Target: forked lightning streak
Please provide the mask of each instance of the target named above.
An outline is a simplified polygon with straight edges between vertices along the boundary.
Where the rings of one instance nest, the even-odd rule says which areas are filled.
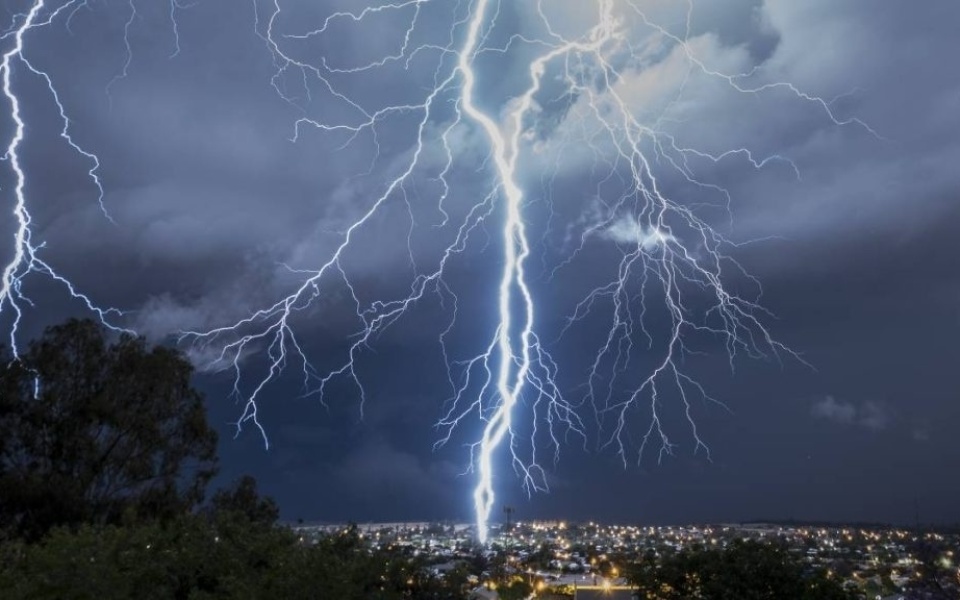
[[[299,112],[291,136],[297,144],[310,134],[338,141],[339,148],[370,148],[372,157],[356,175],[376,192],[358,197],[333,246],[311,266],[289,268],[299,281],[289,293],[232,324],[180,331],[178,341],[235,373],[234,390],[245,406],[236,425],[253,424],[270,446],[257,407],[270,385],[294,364],[300,370],[306,394],[321,398],[332,381],[345,378],[358,389],[361,409],[368,395],[358,364],[377,339],[420,303],[434,302],[446,317],[437,332],[451,392],[438,420],[439,446],[466,436],[476,483],[473,500],[478,540],[486,544],[496,499],[494,479],[498,457],[506,456],[528,492],[548,488],[542,453],[555,460],[568,438],[595,436],[628,464],[654,445],[660,457],[675,449],[664,416],[666,397],[676,398],[696,450],[707,450],[694,421],[694,400],[714,401],[684,366],[685,357],[719,341],[733,366],[736,356],[800,358],[772,337],[765,326],[759,286],[729,255],[736,246],[714,228],[715,221],[731,217],[732,194],[702,172],[732,163],[799,176],[797,165],[779,155],[760,156],[747,147],[707,150],[689,146],[673,128],[692,82],[718,82],[729,94],[809,103],[834,126],[866,124],[834,115],[831,104],[789,83],[767,79],[760,64],[732,74],[715,68],[701,55],[704,37],[691,35],[693,3],[684,4],[682,32],[657,23],[638,0],[577,2],[577,12],[590,20],[573,24],[550,2],[403,0],[330,13],[311,30],[295,30],[294,3],[253,0],[253,34],[259,36],[276,69],[270,82],[281,100]],[[3,92],[13,130],[4,155],[15,185],[2,196],[14,215],[13,255],[3,267],[0,312],[12,323],[8,337],[16,355],[21,319],[32,303],[23,290],[30,277],[51,277],[110,327],[118,328],[124,314],[95,304],[43,259],[31,218],[30,173],[20,154],[28,135],[19,88],[27,78],[42,82],[57,106],[63,141],[90,164],[88,175],[108,224],[98,157],[71,138],[69,113],[53,79],[29,60],[27,40],[33,30],[60,24],[67,28],[78,9],[111,10],[88,2],[35,0],[1,37]],[[496,320],[472,350],[451,346],[463,302],[449,275],[470,253],[493,252],[480,240],[492,232],[497,244]],[[351,258],[364,253],[366,236],[399,208],[411,276],[405,293],[374,298],[358,285]],[[307,355],[300,316],[342,290],[357,322],[345,354],[332,368],[317,368]],[[563,331],[544,331],[555,320],[539,294],[562,283],[570,267],[600,246],[610,258],[608,278],[573,303]],[[576,327],[605,322],[602,340],[586,365],[564,364],[564,375],[582,375],[582,385],[564,390],[558,375],[565,340]],[[315,53],[313,44],[386,27],[394,47],[375,57]],[[654,108],[640,106],[633,82],[668,65],[681,71],[665,102]],[[134,50],[128,34],[138,15],[135,0],[125,3],[123,69],[105,86],[110,95],[122,94]],[[569,216],[574,199],[562,189],[568,168],[596,190],[574,210],[578,219],[562,232],[556,221]],[[188,18],[190,5],[170,0],[168,16],[176,39],[171,59],[187,51],[177,19]],[[397,83],[378,98],[356,92],[355,80],[381,76]],[[405,151],[383,150],[385,131],[410,131]],[[538,274],[536,264],[547,265],[549,241],[560,237],[561,258]],[[425,230],[440,246],[420,243]],[[633,435],[636,414],[646,423]]]

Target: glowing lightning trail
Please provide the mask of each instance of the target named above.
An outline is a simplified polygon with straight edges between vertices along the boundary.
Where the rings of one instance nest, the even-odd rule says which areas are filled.
[[[20,297],[21,272],[28,266],[33,249],[30,243],[30,216],[27,211],[24,195],[25,178],[20,162],[18,150],[24,136],[24,124],[20,114],[19,98],[12,92],[12,61],[22,53],[24,32],[32,26],[43,6],[43,0],[38,0],[25,17],[22,25],[14,31],[15,46],[5,54],[0,68],[3,78],[3,92],[10,104],[11,116],[15,126],[15,132],[7,148],[4,158],[9,161],[16,177],[14,190],[15,202],[13,213],[17,223],[15,238],[14,255],[10,263],[6,265],[0,285],[0,308],[7,304],[14,310],[15,316],[10,335],[11,348],[16,357],[17,351],[16,331],[23,313],[17,301]]]
[[[501,401],[484,429],[477,461],[479,482],[474,493],[474,498],[479,541],[486,543],[489,517],[495,498],[492,480],[492,455],[510,429],[512,414],[523,388],[530,366],[530,342],[534,317],[533,300],[523,275],[523,261],[530,252],[521,215],[522,192],[515,180],[516,164],[519,152],[515,142],[508,145],[498,125],[474,105],[473,97],[476,81],[470,58],[475,53],[483,17],[488,9],[488,0],[481,0],[470,23],[464,47],[460,54],[459,65],[464,77],[462,95],[464,112],[481,124],[493,147],[493,154],[506,202],[506,217],[503,228],[504,266],[499,291],[499,322],[497,340],[499,359],[497,388]],[[513,340],[512,305],[512,292],[515,286],[523,297],[519,353],[514,349],[518,346]],[[530,94],[513,113],[516,130],[520,130],[522,118],[529,106]],[[519,362],[515,375],[510,377],[519,354]],[[520,133],[514,133],[514,142]]]
[[[684,357],[720,345],[729,359],[797,356],[767,332],[760,285],[730,255],[738,246],[713,229],[713,218],[732,219],[732,193],[703,173],[732,161],[753,170],[784,168],[796,178],[800,169],[784,156],[758,154],[746,146],[713,150],[691,147],[677,130],[686,96],[697,81],[714,83],[736,97],[778,93],[814,107],[830,126],[854,125],[873,133],[862,121],[837,118],[829,103],[787,82],[766,80],[760,65],[727,74],[702,57],[704,40],[691,36],[693,1],[687,2],[683,34],[658,24],[636,0],[576,1],[577,14],[593,13],[576,35],[567,33],[542,0],[506,4],[501,0],[396,0],[328,14],[315,30],[284,32],[283,28],[304,22],[279,0],[253,0],[254,30],[274,63],[270,84],[287,107],[298,111],[291,138],[298,144],[313,133],[335,144],[338,150],[369,151],[369,160],[342,187],[351,191],[350,215],[307,269],[301,256],[285,267],[296,283],[260,308],[226,324],[185,324],[178,339],[212,368],[233,372],[233,392],[244,406],[236,426],[254,425],[269,445],[257,408],[270,384],[296,365],[305,395],[321,398],[333,380],[345,380],[357,388],[362,412],[367,395],[359,365],[366,350],[418,304],[436,307],[447,319],[436,339],[445,359],[449,397],[440,414],[438,446],[468,435],[477,538],[486,544],[495,501],[494,476],[499,455],[505,454],[527,493],[548,489],[541,453],[550,448],[555,462],[568,435],[587,440],[588,428],[577,411],[592,410],[599,445],[613,450],[626,466],[654,445],[659,459],[675,450],[664,406],[667,396],[678,399],[673,417],[687,422],[693,450],[709,452],[694,423],[694,401],[715,402],[685,368]],[[0,312],[12,310],[10,338],[14,353],[24,305],[24,280],[32,273],[54,279],[109,326],[122,313],[100,308],[40,258],[27,197],[29,182],[20,152],[28,134],[14,74],[41,80],[57,107],[62,139],[87,162],[106,219],[98,158],[73,141],[65,108],[52,79],[24,56],[24,35],[67,14],[65,28],[79,9],[95,10],[87,1],[69,0],[48,11],[43,0],[35,0],[0,39],[9,45],[0,62],[4,97],[15,129],[3,155],[13,173],[14,254],[1,273]],[[579,328],[602,332],[587,365],[564,365],[564,373],[584,374],[581,387],[562,392],[559,365],[538,333],[558,318],[536,297],[587,252],[608,258],[569,307],[557,345]],[[496,321],[466,353],[452,343],[463,304],[447,273],[470,251],[485,252],[484,234],[497,238],[502,262],[496,294]],[[375,250],[364,238],[383,222],[400,231],[408,277],[404,290],[372,296],[350,262]],[[319,368],[308,358],[296,321],[339,300],[349,308],[354,325],[346,352]],[[317,55],[314,48],[389,20],[395,36],[393,49],[387,34],[376,57]],[[484,66],[490,58],[522,67],[517,89],[489,102]],[[108,94],[118,94],[132,64],[131,28],[140,17],[135,0],[125,2],[124,66],[107,85]],[[641,78],[657,68],[679,73],[656,108],[639,106],[636,88],[668,86]],[[578,198],[560,191],[564,180],[596,187],[563,232],[553,228]],[[174,57],[182,51],[177,15],[189,5],[170,0],[165,25],[173,24]],[[531,239],[537,207],[550,213],[539,241]],[[357,92],[357,81],[390,91],[374,98]],[[401,152],[385,143],[399,132],[410,133]],[[538,280],[529,257],[542,250],[543,276]],[[506,5],[527,16],[504,26]],[[549,257],[549,242],[563,235],[556,257]],[[633,436],[636,413],[644,424]]]
[[[44,0],[36,0],[27,13],[22,15],[22,22],[0,36],[0,41],[13,37],[13,46],[4,55],[0,67],[3,94],[10,107],[10,116],[14,126],[14,131],[2,159],[8,161],[14,174],[13,213],[15,224],[13,256],[4,267],[0,287],[0,315],[6,309],[14,311],[9,333],[9,341],[14,358],[19,355],[18,332],[23,313],[23,304],[33,304],[24,294],[23,287],[25,277],[33,273],[44,275],[65,286],[70,296],[79,301],[111,328],[126,331],[110,324],[109,318],[122,315],[120,310],[99,307],[88,297],[77,290],[71,282],[59,274],[38,255],[43,245],[33,242],[32,220],[27,203],[26,193],[27,177],[19,153],[26,136],[26,126],[21,113],[21,104],[13,83],[14,64],[20,63],[30,72],[44,80],[58,109],[63,126],[60,135],[75,151],[94,164],[87,173],[100,193],[98,201],[105,217],[112,221],[103,203],[103,188],[97,173],[100,166],[99,160],[95,155],[84,150],[70,136],[70,122],[50,77],[33,66],[24,56],[24,36],[30,30],[49,25],[62,13],[75,5],[75,0],[62,4],[43,19]]]
[[[474,493],[476,521],[479,541],[485,543],[488,535],[489,519],[495,500],[493,485],[493,454],[511,430],[511,421],[515,407],[520,399],[531,368],[531,351],[533,347],[534,301],[524,275],[524,261],[531,252],[522,216],[523,192],[517,182],[517,165],[520,155],[520,140],[524,130],[524,119],[530,110],[547,62],[562,54],[575,50],[594,51],[608,39],[599,25],[591,35],[596,41],[589,45],[572,43],[561,46],[532,61],[529,71],[533,83],[510,113],[511,133],[508,140],[501,128],[492,118],[475,106],[473,97],[477,79],[470,60],[476,53],[481,28],[490,0],[479,0],[470,22],[464,46],[459,55],[459,64],[464,80],[461,96],[464,110],[468,116],[480,123],[489,138],[506,206],[506,215],[503,226],[504,260],[503,272],[499,290],[499,322],[497,330],[498,365],[496,386],[500,401],[485,427],[478,446],[477,471],[479,481]],[[519,291],[522,301],[518,337],[514,333],[512,310],[514,289]]]
[[[566,119],[581,133],[576,144],[593,153],[597,179],[598,217],[584,229],[580,246],[554,269],[555,275],[596,238],[614,240],[622,250],[614,279],[590,292],[573,310],[568,329],[607,302],[613,306],[609,331],[588,372],[583,401],[593,406],[602,438],[627,464],[630,441],[627,413],[648,402],[649,425],[635,446],[638,461],[651,440],[659,439],[661,457],[675,448],[664,427],[660,407],[667,390],[678,395],[697,450],[707,450],[692,419],[692,394],[714,403],[703,387],[680,367],[682,358],[693,351],[691,337],[720,338],[732,363],[740,352],[753,357],[796,355],[771,337],[759,319],[766,314],[755,299],[728,291],[723,281],[734,276],[760,286],[722,251],[733,246],[690,206],[667,197],[658,170],[664,170],[702,191],[718,194],[728,215],[732,198],[725,188],[697,178],[697,161],[717,164],[740,156],[755,170],[782,163],[799,177],[798,167],[782,156],[756,157],[748,147],[713,153],[684,146],[665,127],[669,108],[680,100],[693,73],[725,83],[734,93],[750,95],[782,90],[819,108],[835,126],[864,123],[836,118],[828,103],[786,82],[768,81],[752,85],[757,68],[730,76],[706,65],[689,44],[692,3],[688,3],[686,34],[681,38],[658,25],[633,1],[596,0],[596,24],[579,37],[568,40],[554,27],[541,2],[533,3],[543,34],[536,38],[514,33],[502,48],[489,43],[501,13],[502,3],[480,0],[469,4],[466,16],[452,18],[447,43],[413,43],[428,7],[462,5],[410,0],[331,14],[314,31],[280,36],[275,32],[283,11],[276,0],[262,37],[278,67],[272,83],[282,98],[301,109],[300,101],[287,92],[290,75],[299,71],[309,101],[311,79],[329,96],[359,117],[353,124],[302,117],[297,123],[296,140],[304,127],[348,135],[347,144],[371,134],[379,158],[378,126],[403,113],[421,114],[413,148],[400,173],[345,232],[330,259],[292,295],[228,327],[183,334],[203,346],[222,342],[219,361],[232,366],[239,386],[241,357],[255,344],[266,343],[269,368],[248,395],[242,421],[257,422],[256,401],[265,386],[283,370],[292,353],[303,366],[305,385],[316,376],[320,396],[333,377],[347,375],[366,396],[355,366],[361,350],[430,291],[453,302],[453,319],[440,337],[454,394],[438,425],[445,433],[437,444],[445,444],[468,417],[478,417],[484,425],[479,441],[469,444],[477,482],[473,495],[478,540],[486,543],[495,497],[493,479],[496,450],[507,446],[512,464],[528,492],[546,489],[546,477],[537,457],[542,425],[555,459],[561,443],[556,427],[584,436],[584,425],[556,382],[557,366],[535,332],[536,303],[524,268],[531,251],[523,211],[526,206],[521,160],[537,135],[528,122],[542,111],[539,100],[547,73],[557,74],[573,104]],[[448,178],[456,159],[448,138],[468,122],[478,124],[489,144],[493,186],[459,219],[454,240],[442,252],[434,270],[416,275],[409,296],[366,303],[359,298],[342,261],[362,229],[396,198],[406,203],[412,235],[416,222],[407,191],[432,144],[446,157],[435,180],[443,185],[436,209],[450,222],[445,203],[453,187]],[[456,318],[457,296],[443,280],[449,260],[464,252],[469,238],[493,215],[495,199],[503,216],[498,232],[503,250],[495,334],[481,352],[468,360],[450,361],[445,339]],[[291,318],[318,298],[333,274],[346,285],[361,324],[345,362],[323,375],[316,373],[294,336]],[[309,64],[285,50],[283,43],[322,37],[342,23],[357,25],[384,13],[406,22],[397,51],[357,65]],[[622,84],[632,68],[667,60],[629,39],[630,27],[645,27],[671,51],[662,54],[686,63],[687,75],[670,104],[651,123],[640,121]],[[378,72],[396,63],[409,72],[413,61],[436,52],[433,86],[424,101],[370,108],[338,89],[341,76]],[[486,53],[506,54],[517,46],[541,50],[527,62],[527,88],[507,102],[501,119],[479,107],[477,60]],[[430,120],[441,119],[438,104],[449,96],[458,110],[433,141],[427,135]],[[668,333],[658,347],[647,310],[653,296],[659,296],[666,313],[657,320]],[[635,343],[644,339],[653,367],[636,379]],[[524,425],[533,433],[522,445],[515,424],[522,402],[529,411]],[[603,191],[618,180],[624,184],[617,195]],[[410,264],[418,264],[408,240]]]

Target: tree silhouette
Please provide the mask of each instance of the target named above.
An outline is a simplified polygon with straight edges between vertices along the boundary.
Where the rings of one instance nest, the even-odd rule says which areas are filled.
[[[211,509],[212,513],[232,512],[241,514],[253,524],[270,526],[274,525],[279,517],[279,509],[276,503],[272,498],[262,496],[258,493],[256,479],[249,475],[245,475],[225,489],[218,490],[211,499]]]
[[[799,600],[849,600],[855,597],[834,580],[828,578],[821,572],[805,573],[805,565],[780,545],[738,540],[725,549],[699,549],[685,550],[659,559],[650,552],[624,572],[628,580],[640,590],[641,597],[653,600],[686,600],[698,598],[714,600],[779,600],[787,598]]]
[[[116,523],[125,515],[164,520],[191,509],[201,501],[206,484],[216,471],[216,434],[207,424],[201,395],[190,386],[192,367],[179,351],[164,347],[148,347],[144,339],[122,334],[111,342],[105,328],[89,320],[75,320],[49,328],[16,360],[6,348],[0,348],[0,528],[9,535],[36,540],[56,525]]]

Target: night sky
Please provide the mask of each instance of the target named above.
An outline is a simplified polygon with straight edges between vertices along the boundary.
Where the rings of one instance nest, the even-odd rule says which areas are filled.
[[[596,417],[582,386],[612,323],[609,297],[559,335],[590,290],[610,282],[630,242],[655,259],[662,248],[610,201],[624,185],[588,117],[584,94],[564,93],[563,64],[550,62],[535,114],[526,120],[520,174],[531,251],[527,276],[537,304],[536,333],[557,364],[556,384],[584,421],[585,439],[558,428],[559,461],[545,445],[539,458],[551,491],[527,496],[505,452],[496,453],[498,506],[513,505],[517,519],[558,518],[653,524],[776,518],[909,522],[960,522],[960,172],[960,71],[951,65],[960,52],[960,4],[951,1],[763,0],[696,1],[681,2],[634,0],[659,32],[636,17],[623,19],[624,43],[609,53],[620,79],[608,85],[629,99],[631,112],[673,148],[643,142],[664,194],[725,236],[724,286],[770,311],[755,313],[772,337],[791,351],[729,357],[722,336],[693,334],[679,364],[716,402],[690,395],[690,412],[708,452],[698,447],[676,391],[664,388],[659,405],[674,453],[660,457],[657,440],[638,457],[639,443],[650,422],[649,397],[628,412],[626,466],[613,443],[610,414]],[[87,0],[24,35],[23,57],[54,82],[76,143],[99,158],[104,210],[88,172],[94,164],[59,136],[64,124],[46,81],[13,57],[11,78],[28,135],[19,147],[33,238],[43,259],[98,305],[128,311],[112,321],[158,342],[177,343],[177,332],[225,327],[279,301],[331,258],[344,235],[412,161],[423,110],[395,110],[360,132],[361,112],[423,103],[437,81],[450,73],[472,2],[395,2],[400,8],[332,18],[320,34],[304,37],[338,12],[386,3],[334,0],[284,0],[270,30],[274,2]],[[241,355],[240,399],[231,395],[234,373],[215,360],[219,346],[184,342],[220,437],[221,483],[248,472],[279,502],[283,518],[325,521],[472,520],[470,449],[483,426],[473,413],[441,448],[433,445],[447,433],[436,426],[452,394],[441,336],[454,372],[488,346],[497,328],[497,291],[502,265],[503,193],[491,199],[489,213],[445,267],[442,284],[357,351],[355,363],[365,399],[349,376],[334,377],[320,395],[304,395],[302,366],[296,359],[259,394],[258,414],[271,446],[249,422],[234,436],[244,402],[268,369],[269,342],[251,343]],[[465,117],[456,123],[458,79],[437,99],[416,171],[355,234],[336,273],[324,278],[313,302],[297,311],[292,325],[302,349],[321,376],[342,365],[360,327],[356,311],[407,295],[418,274],[433,272],[469,211],[492,190],[491,148],[481,129]],[[529,62],[545,45],[521,41],[547,37],[533,2],[504,1],[476,59],[479,105],[502,117],[529,83]],[[666,351],[666,312],[653,287],[644,321],[652,340],[635,328],[631,357],[610,389],[614,403],[625,399]],[[68,316],[92,315],[47,275],[25,275],[21,343]],[[15,256],[15,173],[9,159],[0,164],[0,269]],[[554,0],[544,8],[559,35],[580,36],[598,20],[594,2]],[[34,0],[2,0],[0,29],[12,32]],[[15,132],[8,99],[0,96],[0,141],[6,149]],[[709,306],[710,292],[688,285],[684,301],[695,316]],[[606,90],[590,64],[566,66],[591,83],[601,98]],[[8,298],[0,306],[0,333],[10,333],[14,314]],[[518,433],[527,436],[532,395],[516,414]],[[677,228],[677,240],[702,259],[706,250]],[[731,75],[745,89],[785,82],[751,94],[703,69]],[[695,184],[670,162],[686,155]],[[0,53],[13,52],[15,37],[0,36]],[[354,128],[320,130],[302,119]],[[639,315],[640,287],[629,294]],[[47,16],[65,0],[47,0]]]

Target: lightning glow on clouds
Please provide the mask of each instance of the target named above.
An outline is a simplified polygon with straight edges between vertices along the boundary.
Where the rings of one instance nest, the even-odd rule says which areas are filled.
[[[695,4],[602,0],[576,3],[576,15],[545,2],[401,0],[339,10],[274,0],[253,3],[252,34],[258,36],[276,71],[269,83],[286,106],[298,112],[289,136],[296,145],[324,138],[339,152],[353,152],[364,158],[340,186],[346,207],[332,223],[318,222],[325,244],[299,243],[284,271],[294,284],[238,320],[205,327],[183,322],[177,340],[206,367],[234,372],[234,392],[244,405],[237,426],[253,425],[269,443],[257,409],[274,382],[295,371],[306,395],[322,399],[333,382],[352,383],[363,407],[367,394],[362,361],[378,339],[422,304],[437,311],[435,339],[445,358],[447,401],[439,413],[440,446],[465,436],[477,482],[473,497],[478,539],[487,542],[497,466],[508,461],[528,492],[548,488],[544,460],[555,460],[569,439],[595,436],[626,464],[639,460],[651,446],[660,458],[678,446],[667,423],[670,403],[687,426],[694,451],[708,450],[697,431],[694,401],[714,402],[683,360],[704,348],[725,350],[732,370],[736,358],[798,357],[767,331],[759,284],[729,254],[734,245],[714,225],[732,220],[734,198],[712,173],[731,162],[756,172],[786,167],[791,178],[801,173],[790,160],[704,133],[684,121],[692,105],[707,103],[713,93],[742,102],[802,103],[833,127],[872,132],[862,121],[835,115],[830,103],[753,64],[744,48],[723,48],[713,34],[692,34]],[[5,196],[16,219],[12,257],[3,268],[0,310],[12,315],[8,334],[14,349],[24,308],[34,304],[21,290],[28,277],[53,278],[113,328],[123,323],[121,312],[101,308],[40,258],[41,243],[33,242],[30,177],[19,156],[28,129],[21,113],[18,80],[31,76],[46,82],[68,145],[93,164],[88,174],[103,201],[99,159],[70,139],[68,115],[51,78],[28,61],[27,33],[68,20],[88,2],[35,0],[0,39],[6,44],[0,71],[13,132],[4,154],[16,184]],[[468,303],[452,275],[475,255],[498,266],[485,334],[464,345],[462,323],[483,320],[462,310]],[[546,286],[564,286],[566,269],[592,252],[604,255],[604,266],[557,331],[544,331],[559,320],[544,299]],[[347,350],[331,364],[317,364],[306,349],[310,321],[348,323]],[[565,337],[582,327],[603,333],[585,361],[561,364]],[[374,291],[362,276],[373,255],[386,255],[402,284]],[[135,2],[126,5],[122,70],[106,84],[111,100],[129,75],[134,50],[128,34],[138,15]],[[184,52],[178,20],[189,17],[187,7],[171,0],[169,14],[176,40],[173,57]],[[163,297],[147,303],[167,321],[192,313]],[[556,264],[530,260],[559,237],[565,240]],[[561,371],[586,375],[571,389],[562,383]],[[356,44],[356,52],[333,52],[339,44]],[[208,303],[203,322],[217,317]]]

